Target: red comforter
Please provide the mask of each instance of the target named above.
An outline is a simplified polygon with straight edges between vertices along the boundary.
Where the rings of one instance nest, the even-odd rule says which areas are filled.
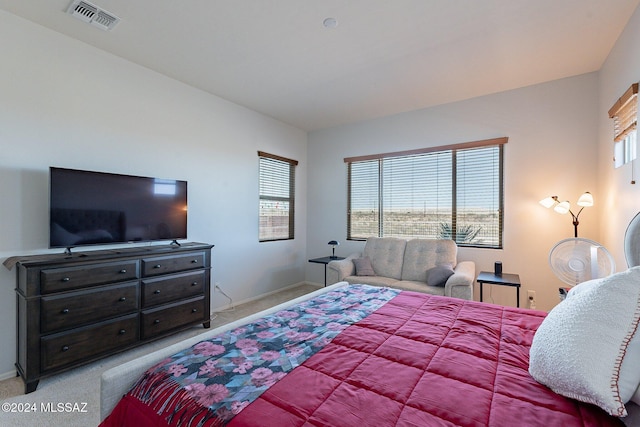
[[[562,397],[534,380],[528,373],[529,348],[535,331],[542,321],[545,313],[411,292],[403,292],[375,312],[342,332],[321,350],[274,385],[232,419],[228,426],[338,426],[342,427],[389,426],[602,426],[623,424],[596,407]],[[167,426],[166,422],[131,396],[126,396],[111,414],[112,426]]]

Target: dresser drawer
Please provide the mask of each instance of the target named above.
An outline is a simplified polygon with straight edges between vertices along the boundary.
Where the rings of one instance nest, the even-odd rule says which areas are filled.
[[[134,261],[93,264],[89,266],[72,267],[64,268],[43,269],[40,273],[41,281],[41,292],[42,294],[74,289],[82,287],[129,280],[138,278],[138,261]]]
[[[184,302],[161,307],[154,309],[144,310],[141,317],[142,327],[142,339],[147,339],[173,329],[190,324],[194,324],[208,320],[209,315],[204,313],[205,301],[204,295]]]
[[[144,277],[196,269],[204,267],[205,259],[205,252],[194,252],[194,253],[182,255],[175,255],[160,257],[146,258],[142,259],[142,271]]]
[[[206,278],[204,269],[191,272],[142,280],[142,307],[146,308],[169,302],[196,296],[203,295],[204,291],[205,278]]]
[[[101,287],[86,291],[79,291],[62,295],[46,296],[42,298],[41,307],[41,332],[49,332],[70,328],[116,317],[137,311],[138,307],[138,282],[134,281],[106,287]]]
[[[47,370],[72,364],[76,362],[83,361],[106,352],[132,344],[137,341],[138,317],[136,313],[128,316],[104,322],[94,326],[84,328],[80,328],[70,332],[51,335],[41,338],[42,351],[41,356],[42,370]]]

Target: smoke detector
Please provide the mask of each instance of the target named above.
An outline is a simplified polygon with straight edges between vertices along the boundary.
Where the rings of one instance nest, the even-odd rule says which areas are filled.
[[[106,31],[114,28],[120,20],[117,16],[109,12],[105,11],[94,5],[84,0],[74,0],[66,11],[76,18],[92,25]]]

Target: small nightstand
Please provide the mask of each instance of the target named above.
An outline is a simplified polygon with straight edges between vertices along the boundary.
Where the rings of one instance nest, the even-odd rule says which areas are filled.
[[[318,258],[310,259],[307,261],[314,263],[324,264],[325,271],[324,272],[324,284],[326,287],[327,283],[326,284],[327,276],[327,264],[332,261],[337,260],[341,260],[345,258],[343,257],[339,257],[325,256],[327,257],[322,257]]]
[[[477,281],[480,285],[480,301],[483,301],[483,283],[506,286],[516,287],[517,307],[520,307],[519,302],[520,279],[518,274],[509,274],[505,273],[497,275],[491,272],[481,271],[477,278]]]

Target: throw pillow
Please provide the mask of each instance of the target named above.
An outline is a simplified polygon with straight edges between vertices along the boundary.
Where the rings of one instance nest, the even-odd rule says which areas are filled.
[[[630,400],[640,383],[640,339],[637,332],[640,314],[640,267],[634,267],[624,272],[587,282],[575,288],[575,292],[570,292],[568,297],[551,311],[536,331],[530,350],[529,372],[534,379],[562,395],[599,406],[611,415],[622,417],[628,415],[624,404]]]
[[[369,257],[365,257],[361,258],[353,259],[355,267],[357,276],[376,276],[375,271],[374,271]]]
[[[589,290],[590,288],[594,286],[598,286],[599,282],[598,280],[588,280],[590,281],[583,282],[574,286],[574,287],[570,288],[567,294],[566,298],[570,298],[571,296],[576,295],[585,291]]]
[[[453,268],[451,264],[442,264],[427,270],[427,284],[431,286],[445,286],[446,282],[450,276],[454,274]]]

